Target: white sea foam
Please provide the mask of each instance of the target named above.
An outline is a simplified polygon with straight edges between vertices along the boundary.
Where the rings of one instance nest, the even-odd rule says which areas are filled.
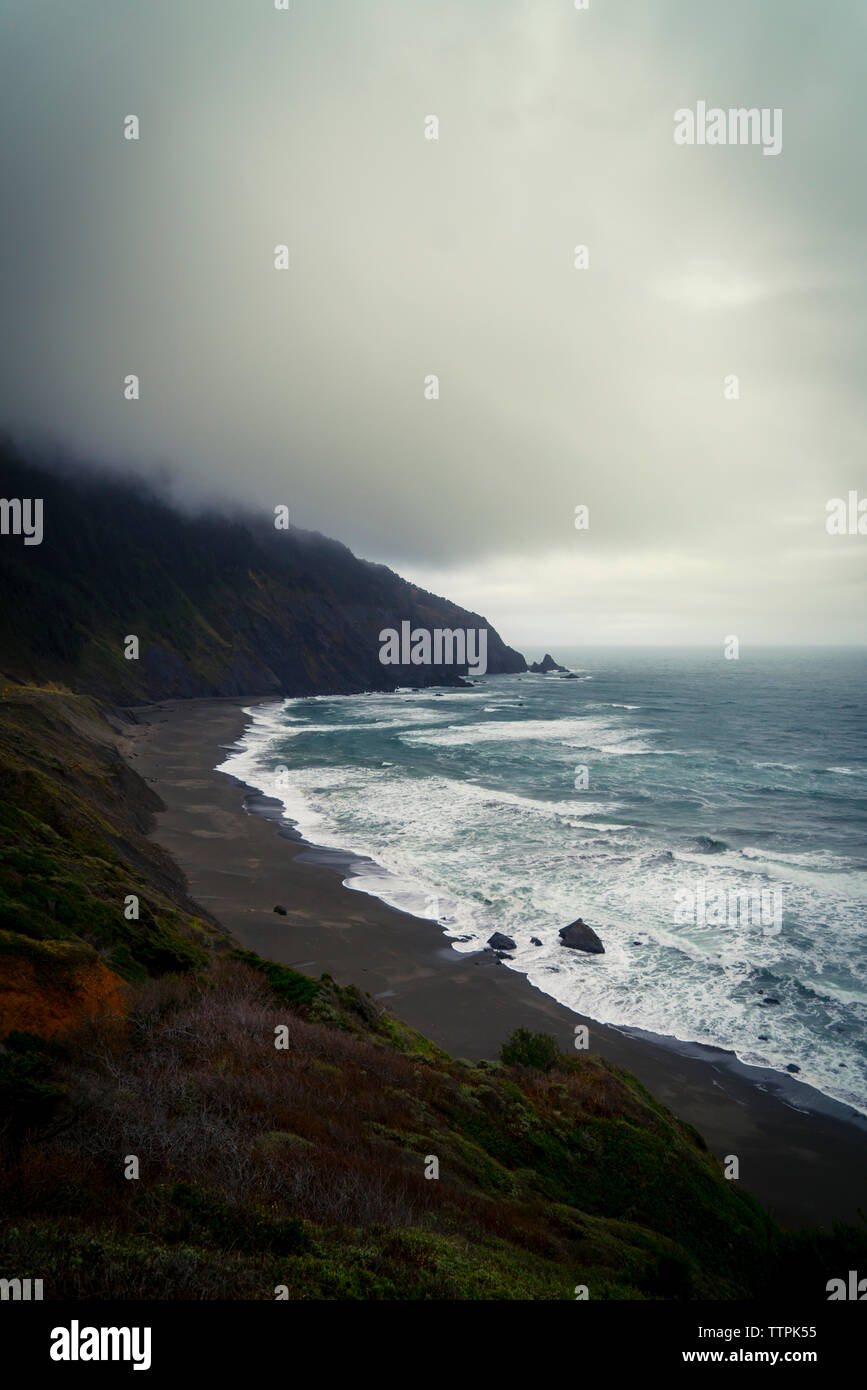
[[[791,852],[746,845],[708,857],[681,841],[670,858],[642,824],[630,824],[626,803],[600,796],[540,795],[541,789],[572,788],[552,749],[597,747],[600,753],[653,745],[650,729],[630,729],[623,714],[596,715],[456,722],[440,701],[379,695],[342,698],[328,709],[303,702],[254,707],[246,736],[221,769],[281,801],[305,838],[365,859],[347,883],[407,911],[437,919],[460,951],[479,950],[493,930],[504,930],[518,942],[513,966],[548,994],[598,1020],[732,1048],[740,1057],[782,1069],[793,1060],[802,1067],[801,1077],[857,1107],[867,1100],[867,1074],[843,1034],[829,1031],[825,1017],[863,1028],[867,1015],[861,879],[845,859],[826,850]],[[784,886],[784,932],[775,940],[742,926],[698,933],[674,924],[676,891],[694,882],[697,875],[723,889],[773,882]],[[605,941],[606,956],[593,958],[561,948],[557,928],[582,914]],[[305,732],[335,734],[334,762],[326,767],[304,765]],[[465,776],[430,775],[430,749],[463,748]],[[506,759],[520,759],[524,740],[527,758],[518,765],[543,771],[527,789],[498,785]],[[371,742],[371,766],[339,759],[342,731]],[[404,762],[390,766],[378,755],[394,738],[407,749]],[[812,927],[807,958],[789,928],[794,921]],[[290,785],[277,788],[273,768],[288,762]],[[781,1005],[760,1008],[762,978]],[[486,690],[491,714],[503,709]],[[475,760],[474,746],[490,749]],[[834,1070],[843,1057],[847,1071]]]
[[[850,866],[844,858],[829,851],[808,851],[797,853],[790,853],[780,850],[769,851],[760,847],[744,846],[740,851],[741,856],[749,860],[765,862],[769,864],[779,864],[821,872],[830,871],[834,873],[846,872]]]
[[[404,742],[446,747],[503,742],[529,742],[543,740],[576,749],[586,748],[604,752],[623,752],[638,753],[655,751],[652,745],[641,741],[639,736],[650,731],[624,729],[601,717],[584,716],[550,719],[495,720],[446,726],[440,729],[411,731],[404,735]]]

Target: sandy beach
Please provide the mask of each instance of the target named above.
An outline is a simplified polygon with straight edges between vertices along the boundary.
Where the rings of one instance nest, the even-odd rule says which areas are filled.
[[[518,1026],[554,1034],[564,1051],[572,1050],[575,1024],[588,1023],[591,1049],[635,1074],[658,1099],[699,1130],[717,1157],[739,1156],[741,1184],[786,1225],[827,1224],[836,1219],[857,1221],[859,1207],[867,1209],[867,1120],[794,1079],[743,1064],[721,1050],[621,1031],[588,1020],[550,999],[487,952],[461,954],[452,949],[437,924],[410,916],[343,885],[350,866],[346,857],[305,844],[281,821],[278,808],[230,777],[213,770],[246,726],[243,708],[256,700],[182,700],[138,709],[121,746],[133,767],[150,782],[167,807],[158,816],[153,836],[185,871],[191,895],[245,947],[316,976],[328,971],[340,984],[356,983],[455,1056],[471,1059],[495,1058],[502,1041]]]

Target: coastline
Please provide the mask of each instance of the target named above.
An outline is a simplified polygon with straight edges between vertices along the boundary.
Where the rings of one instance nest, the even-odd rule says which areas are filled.
[[[437,923],[410,915],[343,884],[357,857],[311,846],[282,822],[281,808],[227,774],[213,770],[247,725],[244,706],[275,701],[272,697],[168,701],[134,710],[138,722],[122,734],[121,751],[161,797],[166,809],[158,814],[153,838],[170,853],[185,874],[191,896],[220,921],[242,946],[316,976],[328,972],[341,984],[356,983],[455,1057],[495,1058],[501,1043],[517,1026],[553,1033],[564,1052],[571,1049],[575,1024],[588,1025],[591,1050],[633,1073],[657,1099],[699,1130],[716,1156],[738,1155],[741,1184],[785,1225],[826,1225],[835,1219],[857,1221],[858,1207],[867,1207],[867,1120],[801,1082],[769,1070],[747,1066],[722,1050],[598,1024],[557,1003],[486,952],[454,952]],[[275,904],[286,906],[286,916],[273,913]]]

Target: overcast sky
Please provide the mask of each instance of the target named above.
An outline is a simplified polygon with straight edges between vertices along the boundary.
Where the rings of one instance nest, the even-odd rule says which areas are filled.
[[[486,615],[512,644],[715,643],[864,642],[867,536],[828,536],[825,503],[867,486],[865,407],[865,68],[865,0],[591,0],[587,12],[564,0],[291,0],[288,13],[258,0],[0,0],[2,370],[0,417],[21,434],[54,440],[99,463],[172,478],[176,496],[288,505],[295,523],[321,530]],[[674,111],[697,104],[782,110],[782,149],[675,145]],[[124,401],[123,376],[140,375],[142,399]],[[122,138],[126,115],[140,117],[140,140]],[[290,270],[274,270],[276,244],[289,245]],[[590,507],[590,530],[574,528],[576,504]],[[589,269],[573,268],[575,245],[589,246]],[[724,379],[737,374],[741,399],[725,399]],[[439,400],[424,399],[427,375],[439,376]],[[425,139],[427,116],[439,117],[439,140]]]

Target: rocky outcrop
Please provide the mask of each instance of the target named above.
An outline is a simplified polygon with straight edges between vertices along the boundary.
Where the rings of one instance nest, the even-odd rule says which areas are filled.
[[[566,672],[567,668],[557,663],[550,654],[545,654],[541,662],[537,662],[533,663],[527,668],[530,672],[540,674],[547,674],[551,672]]]
[[[595,954],[604,954],[604,947],[596,932],[580,919],[560,929],[559,935],[563,946]]]
[[[516,949],[516,943],[511,938],[500,932],[495,932],[488,940],[487,944],[493,951],[509,951]]]

